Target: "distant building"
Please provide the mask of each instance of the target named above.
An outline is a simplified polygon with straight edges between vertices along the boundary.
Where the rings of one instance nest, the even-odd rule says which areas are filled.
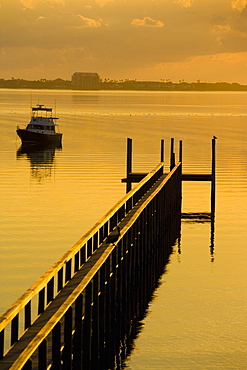
[[[94,90],[99,89],[100,81],[99,75],[96,73],[76,72],[72,75],[71,83],[73,88],[78,89],[85,89]]]

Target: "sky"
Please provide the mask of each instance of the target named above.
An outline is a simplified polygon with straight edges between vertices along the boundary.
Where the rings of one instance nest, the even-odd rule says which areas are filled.
[[[113,79],[122,80],[129,79],[178,82],[183,80],[187,82],[235,82],[247,85],[247,0],[0,0],[0,79],[20,78],[32,80],[44,78],[49,79],[63,78],[69,80],[74,72],[97,72],[102,79]]]

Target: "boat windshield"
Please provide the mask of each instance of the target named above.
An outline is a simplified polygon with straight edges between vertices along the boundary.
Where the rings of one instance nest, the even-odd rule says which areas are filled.
[[[36,125],[30,124],[27,127],[27,129],[31,129],[44,130],[54,131],[54,126]]]

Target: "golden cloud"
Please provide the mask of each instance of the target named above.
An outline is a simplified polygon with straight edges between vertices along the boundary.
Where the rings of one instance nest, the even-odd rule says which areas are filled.
[[[164,23],[160,21],[152,19],[149,17],[145,17],[141,20],[142,19],[134,19],[131,23],[132,25],[137,26],[155,27],[163,27],[164,25]]]
[[[247,53],[247,52],[240,52],[238,53],[222,53],[211,55],[197,56],[192,58],[191,61],[194,62],[217,62],[222,63],[222,62],[231,64],[233,65],[237,63],[244,62],[246,65]]]
[[[106,4],[115,1],[113,0],[95,0],[95,3],[102,7],[106,5]]]
[[[34,9],[35,6],[37,2],[34,0],[21,0],[22,5],[26,8],[30,9]]]
[[[187,8],[192,6],[192,2],[195,0],[175,0],[174,2],[178,4],[180,4],[184,7]]]
[[[38,4],[38,0],[21,0],[22,5],[26,8],[30,9],[34,9]],[[64,0],[46,0],[47,3],[50,4],[56,3],[62,5],[64,5]]]
[[[79,26],[77,27],[81,28],[83,27],[96,28],[101,26],[101,23],[93,19],[87,18],[80,15],[77,15],[77,16],[80,20],[81,22]]]
[[[216,40],[220,45],[222,44],[222,40],[224,37],[226,35],[233,32],[230,26],[228,25],[215,25],[212,30],[212,34],[213,34]]]
[[[247,5],[247,0],[233,0],[231,4],[231,5],[233,9],[237,9],[238,11],[242,11]]]

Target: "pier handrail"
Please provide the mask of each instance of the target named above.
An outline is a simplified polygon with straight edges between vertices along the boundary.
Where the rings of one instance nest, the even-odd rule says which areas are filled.
[[[88,259],[99,247],[108,234],[118,223],[133,207],[145,193],[158,179],[164,172],[164,162],[160,162],[160,164],[146,176],[112,208],[81,238],[60,258],[18,299],[0,316],[0,360],[4,355],[4,330],[8,324],[12,324],[11,333],[11,346],[20,338],[19,329],[19,321],[18,316],[22,309],[25,309],[24,316],[25,326],[23,332],[32,324],[39,314],[43,312],[49,304],[67,283],[71,278]],[[31,318],[31,300],[39,294],[39,310],[33,320]],[[57,277],[58,281],[57,291],[54,290],[54,277]],[[45,288],[47,289],[46,294],[46,298],[47,302],[45,304]],[[75,268],[72,274],[72,267]]]
[[[64,315],[64,314],[75,301],[81,292],[86,289],[86,287],[112,252],[115,247],[113,243],[109,244],[103,243],[102,248],[99,248],[89,261],[89,266],[85,271],[81,270],[76,278],[75,276],[76,281],[68,291],[68,294],[56,311],[50,307],[51,313],[47,315],[46,320],[42,319],[43,325],[32,331],[37,331],[37,335],[31,335],[27,342],[27,346],[20,353],[16,358],[10,369],[16,370],[22,368],[28,358],[30,358],[38,347]],[[142,202],[132,209],[130,215],[132,216],[126,220],[123,227],[121,229],[121,234],[119,240],[123,239],[125,235],[130,228],[136,221],[140,215],[140,214],[168,182],[172,176],[179,178],[181,175],[181,164],[180,162],[172,169],[168,175],[162,176],[157,184],[156,188],[151,191],[147,195],[147,197],[143,197]],[[64,289],[70,288],[68,287]]]

